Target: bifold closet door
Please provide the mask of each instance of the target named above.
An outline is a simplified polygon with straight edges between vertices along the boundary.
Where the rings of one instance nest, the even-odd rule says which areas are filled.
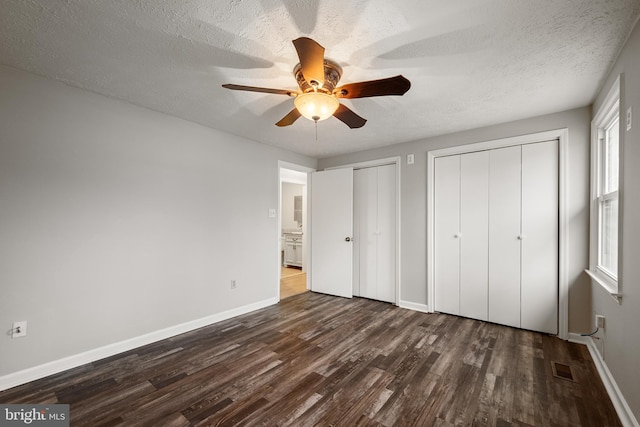
[[[436,158],[434,174],[435,183],[434,218],[435,224],[434,249],[435,311],[452,314],[460,315],[460,177],[460,155]]]
[[[558,141],[549,141],[438,158],[435,159],[435,264],[435,310],[520,328],[557,334],[558,320]]]
[[[521,328],[556,334],[558,333],[558,172],[558,141],[549,141],[522,146],[522,237],[521,322]]]
[[[368,230],[374,229],[376,222],[376,205],[377,179],[372,168],[354,170],[354,225],[353,246],[354,250],[353,257],[354,262],[353,267],[353,295],[367,297],[370,292],[369,288],[376,279],[375,275],[371,274],[375,269],[375,243]]]
[[[396,302],[396,165],[384,165],[354,171],[354,267],[353,294],[359,296],[389,302]]]
[[[460,163],[460,308],[460,315],[481,320],[488,320],[488,249],[489,177],[489,151],[482,151],[461,155]]]
[[[377,243],[376,247],[377,251],[376,255],[377,261],[376,265],[377,283],[377,300],[396,303],[396,220],[397,213],[396,176],[396,165],[376,166],[378,187],[377,198],[377,227],[375,231]]]
[[[520,327],[520,303],[521,299],[520,270],[521,192],[521,146],[489,150],[489,264],[488,321],[515,327]]]

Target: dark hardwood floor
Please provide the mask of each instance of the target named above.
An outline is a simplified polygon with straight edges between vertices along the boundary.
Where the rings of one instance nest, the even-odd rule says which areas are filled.
[[[71,426],[197,426],[214,425],[281,426],[440,426],[463,425],[518,426],[616,426],[620,424],[586,347],[545,335],[447,315],[418,313],[380,302],[357,298],[351,300],[307,292],[283,300],[280,304],[1,392],[0,403],[70,403]],[[575,381],[553,377],[552,361],[570,366]]]

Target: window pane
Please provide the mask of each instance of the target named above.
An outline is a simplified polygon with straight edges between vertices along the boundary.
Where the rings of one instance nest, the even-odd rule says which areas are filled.
[[[618,199],[612,199],[601,202],[600,246],[600,267],[606,270],[617,278],[618,254]]]
[[[604,169],[603,173],[604,185],[603,192],[607,193],[618,190],[618,186],[619,144],[619,119],[617,119],[606,128],[603,154],[604,158]]]

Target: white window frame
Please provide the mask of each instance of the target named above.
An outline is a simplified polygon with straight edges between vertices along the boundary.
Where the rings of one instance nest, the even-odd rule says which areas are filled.
[[[618,148],[618,190],[605,193],[603,180],[601,175],[604,168],[603,147],[605,131],[618,119],[618,144],[621,145],[623,136],[620,124],[622,121],[620,117],[620,77],[618,77],[612,86],[604,101],[598,110],[591,123],[591,166],[590,173],[591,177],[590,218],[590,258],[589,267],[586,271],[593,280],[605,289],[618,301],[620,297],[619,290],[620,261],[621,257],[620,243],[621,231],[620,215],[621,209],[620,199],[621,175],[621,147]],[[601,242],[601,207],[604,202],[614,199],[618,200],[618,258],[617,275],[600,266]]]

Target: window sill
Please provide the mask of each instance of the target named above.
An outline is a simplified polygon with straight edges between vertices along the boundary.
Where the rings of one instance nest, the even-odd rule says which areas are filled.
[[[605,280],[597,274],[586,268],[585,271],[592,280],[592,282],[596,283],[602,287],[619,305],[622,301],[622,294],[618,293],[616,288],[615,289]]]

